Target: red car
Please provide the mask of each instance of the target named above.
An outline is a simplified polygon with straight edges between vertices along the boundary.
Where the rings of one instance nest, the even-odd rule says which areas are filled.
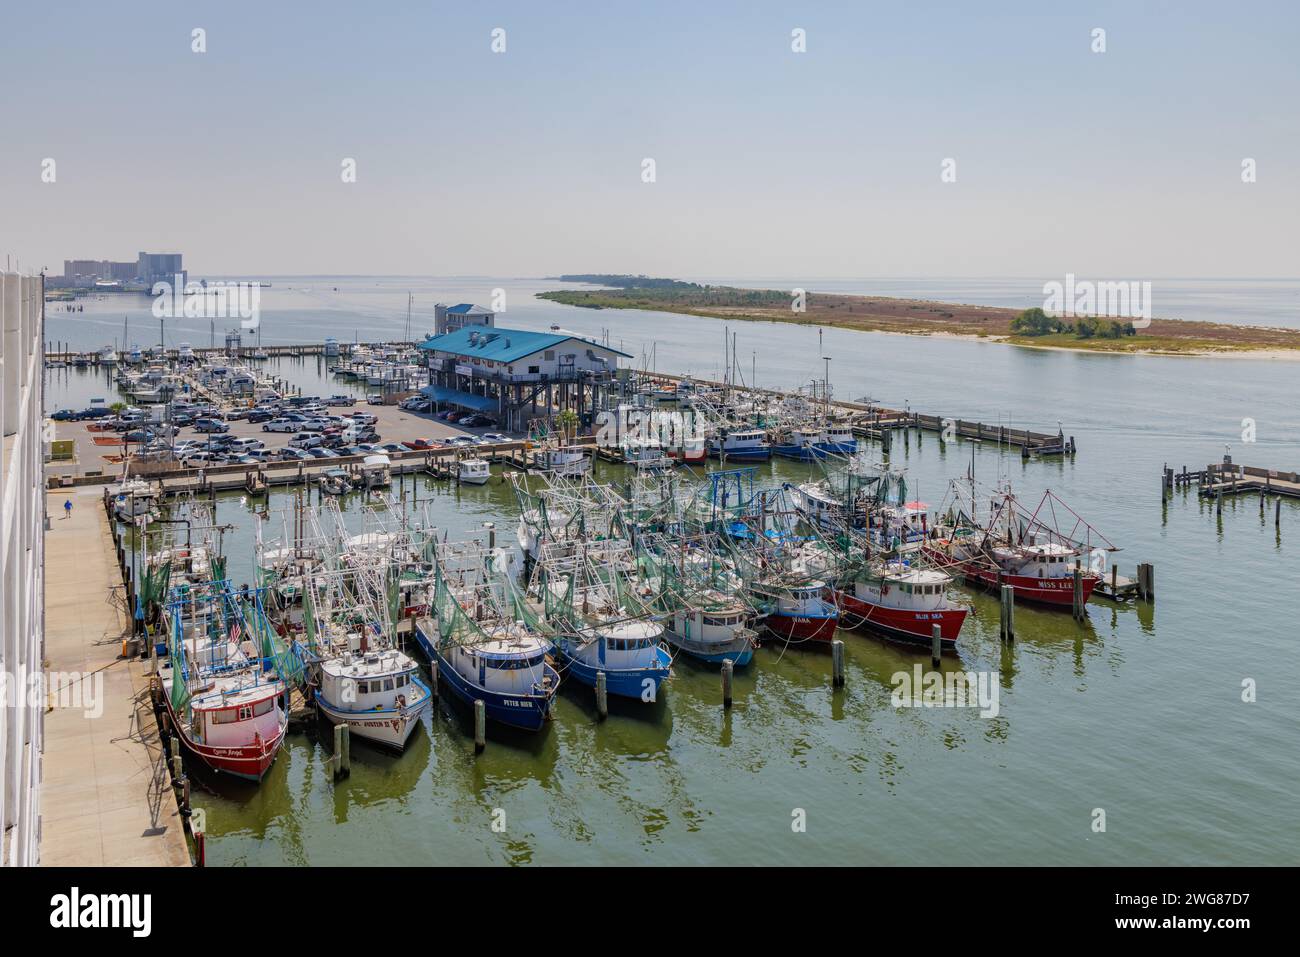
[[[427,450],[439,447],[434,443],[424,438],[417,438],[415,439],[403,441],[401,444],[411,450]]]

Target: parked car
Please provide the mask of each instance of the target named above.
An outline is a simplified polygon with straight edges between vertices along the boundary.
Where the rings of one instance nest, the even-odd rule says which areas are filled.
[[[355,405],[356,400],[355,397],[347,395],[333,395],[326,399],[325,404],[329,406],[338,406],[349,407]]]
[[[292,447],[287,447],[279,450],[275,455],[282,461],[300,461],[312,458],[304,450]]]
[[[79,417],[79,413],[70,409],[61,409],[52,414],[50,418],[56,421],[74,421]]]
[[[229,431],[229,426],[225,423],[215,419],[209,418],[200,418],[194,424],[195,430],[202,433],[223,433]]]
[[[252,424],[267,422],[273,420],[277,414],[270,410],[264,409],[252,409],[247,416],[247,421]]]
[[[249,437],[242,437],[240,438],[235,438],[228,443],[228,447],[232,450],[244,454],[248,452],[265,448],[265,443],[260,440]]]
[[[320,446],[322,442],[322,438],[319,434],[307,431],[296,434],[289,442],[289,446],[294,448],[303,449],[312,449]]]
[[[496,424],[492,417],[482,414],[474,414],[467,417],[464,417],[459,420],[459,424],[471,427],[478,427],[491,426]]]
[[[465,435],[457,435],[447,439],[445,444],[455,447],[462,447],[476,445],[477,441],[474,437]]]
[[[186,455],[183,459],[184,465],[190,468],[202,467],[220,464],[224,464],[226,460],[225,454],[220,452],[197,451]]]
[[[156,434],[152,430],[146,429],[134,429],[125,433],[123,437],[126,442],[135,443],[146,443],[151,442],[156,438]]]
[[[400,444],[408,449],[418,451],[432,449],[437,447],[434,443],[427,439],[423,438],[414,438],[416,439],[406,440]]]
[[[348,416],[352,421],[368,425],[376,425],[379,419],[373,414],[365,412],[353,412]]]
[[[404,452],[409,450],[404,445],[397,443],[389,443],[382,446],[382,451],[391,454]]]
[[[281,417],[270,420],[262,425],[263,432],[298,432],[303,423],[286,417]]]
[[[319,459],[335,458],[340,457],[338,453],[332,450],[322,447],[314,447],[306,450],[309,456]]]
[[[503,443],[511,441],[508,437],[503,434],[496,432],[487,432],[482,435],[482,439],[488,443]]]
[[[459,410],[453,409],[447,409],[441,411],[436,414],[435,418],[442,420],[447,420],[452,416],[458,414]]]

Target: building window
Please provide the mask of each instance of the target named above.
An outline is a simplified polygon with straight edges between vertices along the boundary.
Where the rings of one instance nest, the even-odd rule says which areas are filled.
[[[554,361],[555,357],[555,353],[554,350],[545,350],[544,355],[544,361]]]
[[[536,374],[540,373],[540,366],[534,366],[536,365],[528,367],[530,374]]]

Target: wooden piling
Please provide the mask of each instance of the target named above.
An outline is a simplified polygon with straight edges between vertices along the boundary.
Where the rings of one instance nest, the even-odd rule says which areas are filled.
[[[1014,637],[1014,586],[1003,584],[1000,589],[1001,611],[1001,638],[1005,641],[1012,641]]]
[[[723,702],[724,709],[730,709],[732,706],[732,688],[734,664],[732,659],[728,658],[723,660],[721,668],[721,679]]]
[[[437,701],[439,696],[439,691],[438,687],[439,679],[439,665],[436,658],[431,658],[430,663],[430,689],[432,700]]]
[[[844,642],[840,639],[833,639],[831,644],[832,658],[832,688],[840,688],[845,686],[844,651]]]
[[[474,702],[475,740],[475,754],[482,753],[486,745],[486,719],[485,704],[482,699],[478,699]]]
[[[931,650],[932,666],[938,668],[940,664],[942,648],[941,633],[941,628],[939,624],[932,625],[931,642]]]
[[[1081,569],[1078,563],[1076,563],[1073,570],[1072,593],[1072,605],[1073,615],[1076,620],[1082,621],[1085,617]]]
[[[332,760],[333,766],[333,776],[336,781],[350,774],[350,733],[346,723],[341,723],[334,726],[334,755]]]
[[[596,698],[597,710],[599,718],[603,720],[607,717],[608,713],[607,676],[605,671],[602,670],[597,672],[596,681]]]

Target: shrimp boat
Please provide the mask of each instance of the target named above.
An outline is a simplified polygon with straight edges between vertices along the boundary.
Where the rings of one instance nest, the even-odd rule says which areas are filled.
[[[758,643],[757,633],[748,624],[752,612],[746,604],[739,600],[718,592],[706,592],[699,595],[693,608],[680,608],[668,619],[670,624],[663,634],[668,643],[696,659],[711,664],[719,664],[728,659],[737,667],[744,667],[751,662]]]
[[[160,662],[158,676],[160,695],[172,726],[186,751],[214,770],[259,782],[276,759],[287,729],[287,686],[273,667],[273,659],[259,653],[240,599],[248,599],[248,592],[237,596],[226,581],[191,588],[185,585],[174,590],[166,615],[168,631],[166,660]]]
[[[770,458],[772,450],[766,439],[766,432],[761,429],[723,429],[717,436],[708,440],[707,447],[709,455],[737,462],[748,461],[766,461]]]
[[[955,605],[947,595],[953,577],[943,571],[915,566],[898,560],[872,564],[850,583],[830,590],[833,601],[841,609],[843,627],[868,629],[889,639],[912,644],[931,645],[934,625],[939,625],[941,648],[954,650],[967,610]]]
[[[1026,511],[1009,489],[1001,489],[990,499],[990,518],[982,528],[961,514],[946,526],[936,529],[923,548],[926,556],[941,567],[949,568],[969,585],[997,591],[1000,586],[1011,585],[1015,599],[1061,608],[1073,607],[1074,571],[1079,571],[1082,600],[1086,603],[1102,576],[1090,566],[1095,555],[1118,550],[1048,489],[1033,512]],[[1055,524],[1059,508],[1075,520],[1072,530],[1064,532]]]
[[[829,424],[821,430],[817,447],[825,452],[839,454],[854,454],[857,450],[857,441],[850,426]]]
[[[839,611],[835,604],[825,598],[826,586],[821,580],[812,579],[776,590],[774,604],[764,621],[765,627],[774,635],[789,642],[799,643],[809,641],[828,644],[833,638],[839,622]]]
[[[395,567],[374,566],[321,579],[309,577],[304,596],[304,644],[297,649],[306,662],[318,666],[318,687],[314,695],[320,713],[334,725],[346,725],[352,734],[386,748],[402,751],[433,699],[430,689],[420,680],[417,662],[395,646],[390,637],[400,608],[389,608],[400,601],[395,588],[383,581],[396,573]],[[353,596],[349,605],[343,595]]]
[[[551,645],[544,636],[528,628],[517,616],[522,605],[504,568],[501,550],[481,547],[481,543],[443,543],[436,553],[435,599],[429,614],[415,620],[415,640],[438,668],[438,676],[455,697],[468,706],[483,700],[486,717],[496,722],[529,731],[539,731],[550,716],[561,678],[549,660]]]
[[[623,446],[623,458],[626,463],[633,466],[639,470],[654,471],[669,469],[675,466],[678,462],[665,453],[661,445],[655,441],[642,441],[626,440]]]
[[[672,656],[663,645],[664,629],[649,606],[643,603],[625,579],[626,570],[636,567],[627,541],[608,539],[597,541],[576,540],[543,544],[540,561],[535,565],[530,591],[544,611],[534,619],[535,628],[548,630],[559,660],[569,678],[594,689],[603,673],[607,693],[647,702],[657,701],[658,690],[671,672]]]
[[[772,445],[772,453],[778,456],[799,461],[813,461],[824,457],[829,453],[822,445],[822,431],[811,428],[796,428],[778,432]]]

